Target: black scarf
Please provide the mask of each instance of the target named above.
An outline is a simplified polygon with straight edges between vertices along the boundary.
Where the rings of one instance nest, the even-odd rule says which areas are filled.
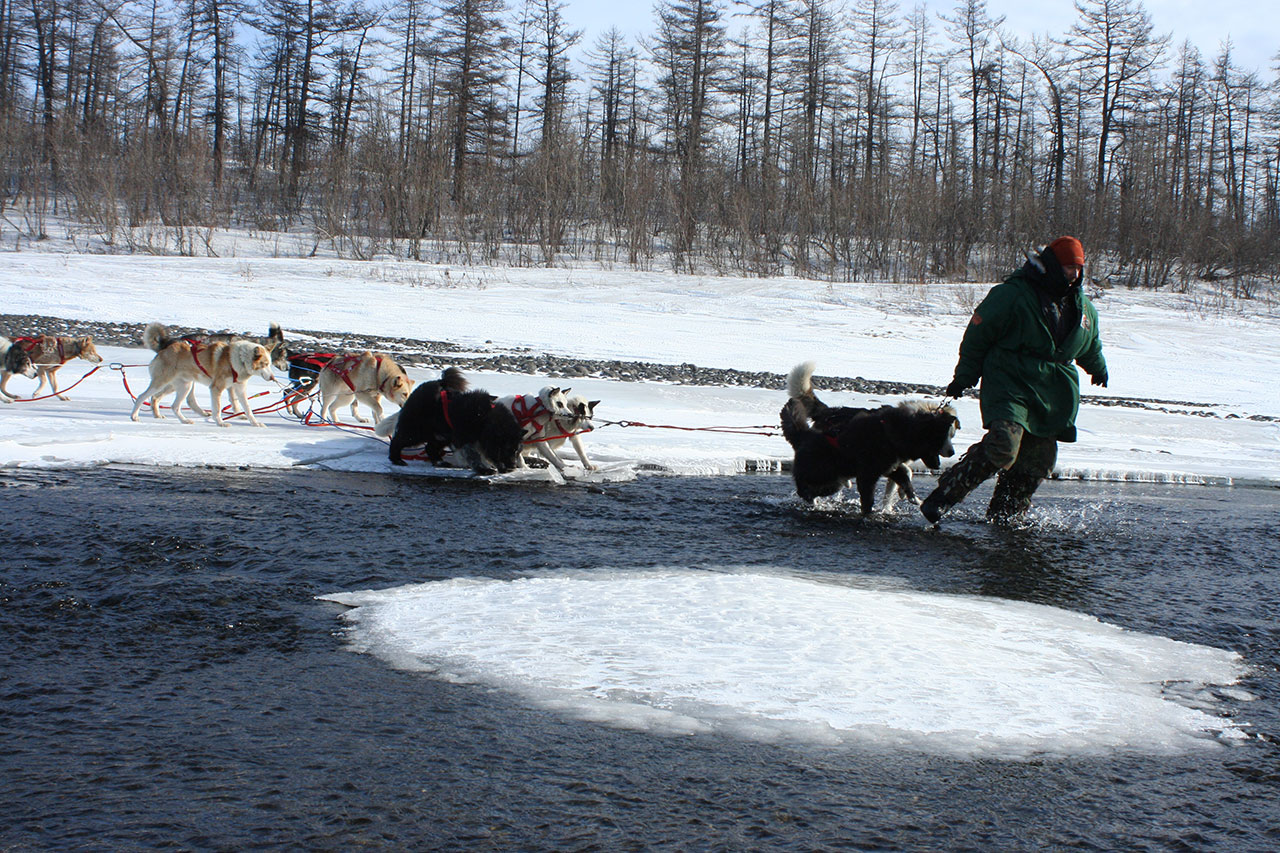
[[[1046,247],[1034,257],[1029,257],[1023,271],[1037,293],[1045,319],[1056,345],[1061,346],[1080,320],[1080,309],[1074,292],[1079,285],[1067,281],[1065,273],[1055,254]]]

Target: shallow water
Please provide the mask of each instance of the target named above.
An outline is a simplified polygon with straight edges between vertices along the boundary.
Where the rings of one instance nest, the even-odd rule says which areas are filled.
[[[1272,850],[1280,843],[1280,689],[1275,676],[1280,657],[1280,492],[1262,490],[1046,484],[1031,525],[1010,530],[981,523],[982,492],[933,532],[910,512],[866,522],[842,506],[815,511],[796,504],[784,477],[654,478],[603,487],[492,486],[472,481],[337,474],[102,470],[3,474],[8,557],[0,581],[0,634],[5,638],[0,686],[0,848],[248,849],[258,847],[446,849],[1042,849],[1047,847]],[[1128,749],[1003,760],[884,745],[835,748],[795,741],[771,743],[723,732],[681,735],[587,722],[492,685],[444,680],[353,651],[342,608],[316,595],[467,577],[503,580],[534,576],[727,567],[1033,603],[1085,614],[1136,631],[1239,652],[1251,671],[1234,689],[1216,692],[1211,711],[1238,722],[1248,737],[1236,744],[1153,754]]]

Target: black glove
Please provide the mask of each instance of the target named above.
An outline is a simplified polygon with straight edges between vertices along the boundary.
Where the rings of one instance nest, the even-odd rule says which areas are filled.
[[[945,396],[952,398],[960,398],[968,386],[959,379],[953,379],[947,386],[945,390]]]
[[[1105,370],[1098,374],[1091,374],[1091,383],[1096,386],[1106,388],[1108,384],[1108,372]]]

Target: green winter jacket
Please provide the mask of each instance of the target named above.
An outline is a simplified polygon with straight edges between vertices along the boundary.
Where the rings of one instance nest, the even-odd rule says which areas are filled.
[[[991,290],[977,307],[964,334],[954,377],[968,388],[981,380],[980,401],[984,429],[999,419],[1018,423],[1033,435],[1069,442],[1076,441],[1075,419],[1079,408],[1079,380],[1074,361],[1094,378],[1106,376],[1106,364],[1102,354],[1096,309],[1078,286],[1069,288],[1067,301],[1073,327],[1060,346],[1055,343],[1032,277],[1044,274],[1041,266],[1033,260]],[[1055,271],[1064,284],[1059,267]]]

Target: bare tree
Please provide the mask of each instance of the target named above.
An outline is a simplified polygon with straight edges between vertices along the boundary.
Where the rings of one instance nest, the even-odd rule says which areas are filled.
[[[724,66],[724,29],[721,21],[722,9],[717,0],[666,0],[657,7],[658,30],[653,47],[653,58],[660,71],[659,86],[664,96],[664,111],[671,145],[674,149],[677,172],[675,183],[676,228],[674,250],[677,265],[687,262],[693,247],[705,195],[703,167],[713,119],[711,107]]]

